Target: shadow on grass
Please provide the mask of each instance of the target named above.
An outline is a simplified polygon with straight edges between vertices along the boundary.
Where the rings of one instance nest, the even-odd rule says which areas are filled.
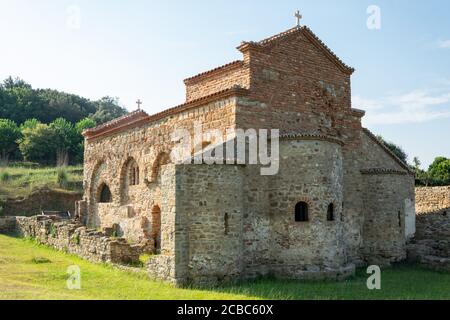
[[[245,295],[265,300],[385,300],[450,299],[450,273],[433,271],[414,264],[400,263],[388,268],[383,269],[381,277],[382,285],[382,290],[368,290],[367,281],[369,277],[365,268],[358,269],[355,275],[344,281],[288,280],[279,280],[272,278],[263,278],[251,281],[246,281],[214,288],[201,288],[205,290],[220,293],[224,293]]]

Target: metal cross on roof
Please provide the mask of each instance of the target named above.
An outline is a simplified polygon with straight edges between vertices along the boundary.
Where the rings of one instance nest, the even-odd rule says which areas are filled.
[[[138,110],[142,110],[141,109],[142,102],[139,98],[136,103],[138,107]]]
[[[297,23],[297,27],[300,27],[300,20],[303,18],[302,15],[301,15],[299,10],[297,10],[294,15],[295,19],[296,17]]]

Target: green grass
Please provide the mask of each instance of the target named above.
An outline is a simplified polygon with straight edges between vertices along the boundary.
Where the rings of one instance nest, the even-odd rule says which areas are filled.
[[[261,280],[210,290],[185,289],[175,288],[168,284],[149,280],[144,271],[138,274],[119,270],[109,266],[89,263],[74,256],[65,254],[46,247],[40,246],[29,240],[18,239],[0,235],[0,299],[109,299],[153,299],[185,299],[189,300],[206,299],[236,299],[240,300],[261,299],[427,299],[450,299],[450,274],[430,271],[411,266],[402,266],[382,271],[382,291],[369,291],[366,287],[367,276],[362,270],[354,278],[344,282],[312,282]],[[66,288],[67,268],[73,265],[79,266],[82,274],[81,290],[70,290]]]
[[[0,199],[23,197],[25,197],[35,190],[44,187],[46,187],[57,190],[61,190],[82,192],[83,168],[80,166],[67,167],[63,169],[59,169],[54,167],[43,168],[39,168],[28,166],[15,165],[3,168],[0,167]]]

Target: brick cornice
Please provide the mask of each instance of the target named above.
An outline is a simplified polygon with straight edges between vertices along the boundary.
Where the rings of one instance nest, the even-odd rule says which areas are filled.
[[[372,168],[368,169],[364,169],[360,171],[362,174],[367,175],[408,175],[411,173],[409,172],[400,170],[381,168]]]
[[[288,140],[296,141],[296,140],[300,141],[302,140],[321,141],[325,141],[337,144],[343,146],[344,142],[341,140],[337,138],[331,136],[323,135],[310,134],[294,133],[288,133],[290,134],[286,134],[280,135],[280,140],[290,141]]]

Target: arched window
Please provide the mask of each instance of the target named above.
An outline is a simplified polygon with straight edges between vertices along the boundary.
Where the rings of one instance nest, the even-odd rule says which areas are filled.
[[[128,167],[129,181],[129,185],[132,186],[139,185],[139,168],[136,162],[134,160],[130,162]]]
[[[307,203],[305,202],[298,202],[295,208],[295,221],[298,222],[305,222],[309,221],[309,208]]]
[[[149,182],[156,182],[158,178],[158,176],[160,172],[161,166],[169,164],[171,162],[170,155],[164,152],[159,154],[158,155],[155,160],[152,167],[151,177],[151,181]]]
[[[327,221],[335,221],[335,215],[334,204],[332,203],[330,204],[329,204],[327,212]]]
[[[112,202],[112,195],[109,188],[106,184],[102,184],[100,188],[99,201],[99,203],[108,203]]]

